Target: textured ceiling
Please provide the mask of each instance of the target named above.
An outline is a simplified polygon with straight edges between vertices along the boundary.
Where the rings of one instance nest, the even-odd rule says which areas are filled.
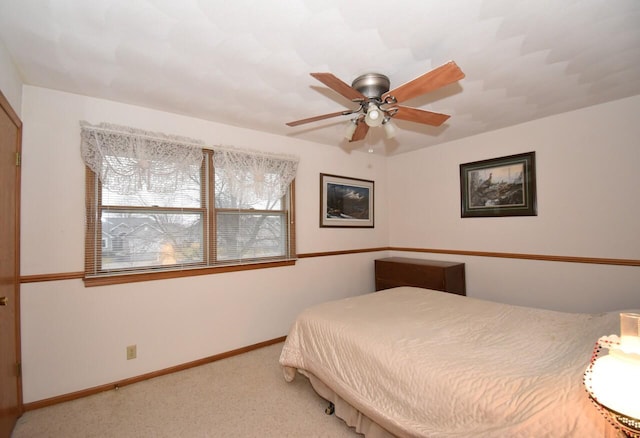
[[[424,147],[603,102],[640,94],[640,0],[405,0],[401,1],[287,0],[0,0],[0,37],[15,62],[24,83],[158,109],[228,124],[336,146],[390,155]],[[330,72],[349,84],[360,74],[374,71],[389,76],[392,89],[450,60],[454,60],[467,75],[463,80],[402,104],[452,115],[440,128],[397,120],[398,136],[388,141],[380,128],[372,128],[364,141],[349,143],[343,138],[347,115],[291,128],[284,123],[357,106],[308,75],[312,72]]]

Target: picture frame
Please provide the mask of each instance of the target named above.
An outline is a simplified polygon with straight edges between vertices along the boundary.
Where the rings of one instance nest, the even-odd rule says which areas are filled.
[[[460,169],[461,217],[537,216],[537,210],[535,159],[535,151],[503,157],[461,164]]]
[[[374,228],[374,181],[321,173],[320,178],[320,227],[355,228]]]

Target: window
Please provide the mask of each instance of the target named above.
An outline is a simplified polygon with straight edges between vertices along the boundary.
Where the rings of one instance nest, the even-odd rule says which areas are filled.
[[[265,258],[282,257],[288,255],[288,221],[287,196],[272,199],[268,196],[251,194],[242,190],[230,190],[227,183],[230,179],[222,169],[216,169],[216,176],[214,180],[215,217],[216,227],[216,253],[218,262],[261,259]],[[244,175],[242,179],[252,178],[250,175]]]
[[[150,279],[202,274],[211,272],[292,264],[295,257],[295,241],[293,227],[293,179],[281,190],[272,189],[277,183],[282,184],[278,167],[279,159],[264,155],[199,149],[202,158],[186,164],[181,161],[181,171],[176,172],[154,156],[143,159],[128,152],[118,152],[102,147],[99,167],[87,160],[87,207],[85,285],[109,284]],[[89,153],[84,151],[101,143],[85,133],[83,127],[83,157]],[[236,164],[241,156],[242,166]],[[140,144],[135,154],[140,155]]]

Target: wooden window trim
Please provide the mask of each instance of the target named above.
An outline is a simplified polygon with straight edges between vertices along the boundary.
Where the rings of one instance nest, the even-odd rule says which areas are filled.
[[[125,274],[95,277],[83,277],[85,287],[112,285],[138,282],[188,277],[233,272],[261,269],[295,265],[296,260],[289,259],[285,260],[271,261],[256,263],[237,265],[221,265],[175,270],[164,270],[156,272],[150,272]]]
[[[215,209],[215,169],[213,163],[213,151],[205,150],[205,158],[202,170],[203,176],[208,170],[209,176],[201,189],[202,208],[186,208],[191,211],[205,212],[203,223],[203,240],[208,243],[207,248],[203,255],[203,262],[174,269],[159,268],[156,272],[152,268],[145,272],[122,272],[92,276],[88,276],[89,272],[95,271],[96,261],[102,257],[102,245],[97,245],[96,237],[102,234],[101,223],[96,223],[99,214],[99,207],[102,203],[98,177],[90,168],[85,167],[85,203],[86,213],[85,236],[85,267],[83,280],[85,287],[120,284],[147,281],[215,274],[295,265],[297,258],[295,248],[295,180],[290,183],[287,210],[240,210],[241,213],[267,213],[284,214],[284,218],[288,223],[288,232],[285,241],[289,255],[285,257],[261,258],[254,262],[248,261],[239,264],[233,261],[217,262],[216,227],[216,215],[219,210]],[[146,210],[153,209],[169,211],[174,210],[186,210],[181,208],[161,207],[154,208],[106,206],[100,210]]]

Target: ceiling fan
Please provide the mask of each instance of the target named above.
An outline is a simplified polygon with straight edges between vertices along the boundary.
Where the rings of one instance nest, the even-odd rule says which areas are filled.
[[[390,82],[387,76],[377,73],[366,73],[356,78],[350,86],[331,73],[311,73],[312,76],[333,90],[350,100],[360,105],[357,109],[340,111],[290,122],[285,124],[291,127],[343,115],[358,114],[355,118],[350,120],[345,136],[350,142],[364,139],[370,127],[384,126],[387,138],[392,138],[395,134],[395,128],[391,122],[392,118],[425,124],[433,126],[439,126],[451,116],[444,114],[436,113],[416,108],[399,105],[399,103],[432,91],[462,79],[465,75],[454,61],[450,61],[390,91]]]

